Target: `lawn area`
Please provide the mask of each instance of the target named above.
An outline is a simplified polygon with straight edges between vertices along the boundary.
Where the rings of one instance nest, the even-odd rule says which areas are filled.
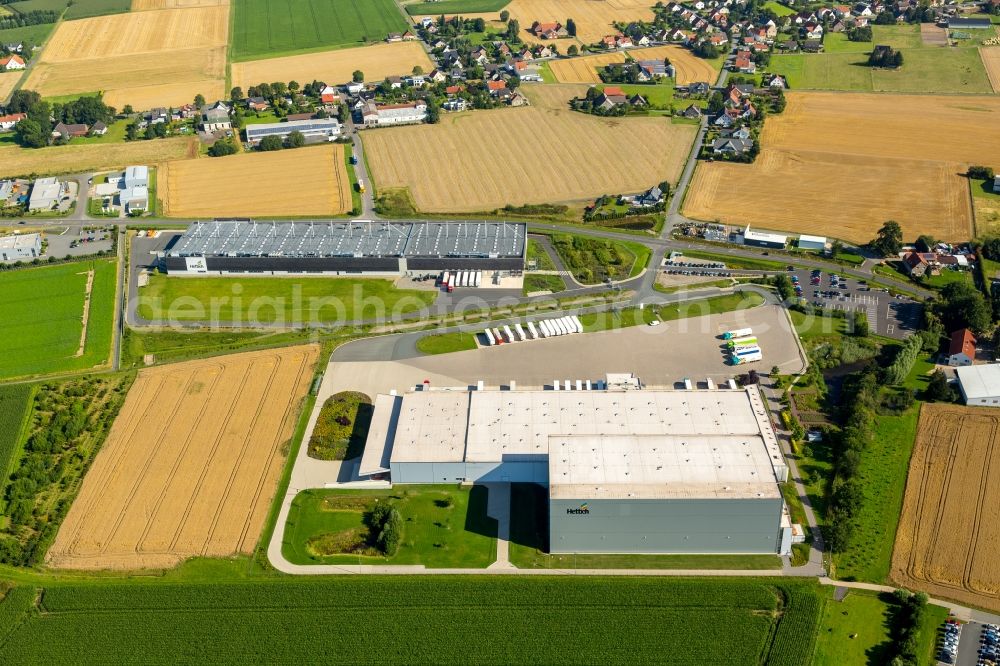
[[[74,2],[70,2],[67,10],[63,17],[66,20],[77,19],[119,13],[128,12],[131,6],[131,0],[75,0]]]
[[[330,396],[322,406],[308,444],[308,455],[313,458],[323,460],[348,460],[360,456],[363,452],[373,412],[372,399],[363,393],[346,391]]]
[[[5,351],[0,356],[0,378],[7,378],[87,369],[108,363],[113,327],[117,261],[104,259],[0,272],[0,347]],[[86,337],[82,351],[80,346],[83,329],[82,317],[89,270],[94,270]]]
[[[871,70],[867,65],[867,54],[850,52],[845,53],[834,52],[819,54],[780,54],[772,56],[769,67],[770,71],[785,76],[791,90],[805,90],[816,89],[823,90],[872,91],[873,87]]]
[[[156,320],[279,323],[316,323],[331,324],[362,319],[389,319],[430,306],[438,293],[430,290],[398,290],[390,280],[305,277],[252,277],[186,278],[156,274],[151,277],[148,285],[140,290],[139,315],[147,319]]]
[[[888,45],[896,49],[919,49],[924,48],[919,24],[905,24],[903,25],[872,25],[873,43],[883,45]],[[934,46],[933,50],[942,51],[940,47]]]
[[[26,579],[0,602],[0,613],[9,629],[0,648],[0,662],[14,664],[29,660],[41,664],[122,662],[122,636],[129,636],[127,659],[142,664],[187,662],[292,664],[317,662],[317,655],[335,655],[339,663],[531,664],[619,664],[672,663],[750,666],[761,664],[808,664],[823,592],[816,582],[769,579],[554,576],[373,576],[290,577],[249,580],[219,580],[217,559],[184,566],[196,580],[157,580],[146,576],[129,579]],[[39,613],[34,603],[41,594],[46,610]],[[779,594],[785,604],[777,614]]]
[[[389,32],[404,32],[408,27],[392,0],[232,0],[234,7],[233,29],[230,42],[232,58],[238,61],[334,47],[382,41]]]
[[[424,354],[431,355],[476,349],[477,347],[474,333],[453,332],[449,333],[428,335],[419,339],[416,344],[417,350]]]
[[[993,91],[977,48],[928,48],[924,49],[903,49],[904,65],[898,70],[872,70],[873,90],[883,92],[956,93],[974,93],[991,94]]]
[[[653,288],[657,291],[663,293],[675,293],[681,291],[693,290],[710,287],[723,288],[729,287],[733,285],[733,281],[729,279],[718,280],[694,283],[690,284],[671,286],[664,286],[658,283],[654,283]]]
[[[674,555],[656,554],[639,555],[631,554],[548,554],[548,494],[546,488],[538,484],[516,483],[511,485],[510,561],[519,568],[532,569],[542,568],[647,569],[777,569],[781,567],[781,559],[774,555],[698,555],[678,554]]]
[[[351,563],[423,564],[428,567],[457,567],[484,568],[495,561],[497,522],[486,516],[488,491],[485,486],[407,485],[385,490],[308,490],[299,494],[293,502],[286,527],[283,552],[288,559],[296,564]],[[374,546],[375,536],[367,522],[367,515],[378,502],[389,502],[401,515],[404,527],[399,549],[396,555],[387,558]]]
[[[543,274],[525,274],[522,292],[525,295],[537,292],[544,291],[555,293],[565,290],[566,288],[564,280],[559,275]]]
[[[88,136],[77,138],[73,140],[73,145],[99,144],[116,143],[125,141],[126,128],[131,121],[123,119],[117,120],[108,125],[108,131],[103,135]]]
[[[842,601],[834,601],[832,588],[825,588],[824,593],[827,598],[823,609],[812,666],[862,666],[872,664],[888,664],[892,646],[891,630],[895,602],[890,595],[860,590],[851,590]],[[935,663],[934,652],[937,630],[947,617],[947,609],[928,605],[922,619],[919,630],[918,664],[930,666]]]
[[[122,348],[122,367],[140,367],[146,354],[152,355],[157,363],[174,362],[241,351],[309,343],[315,340],[315,331],[300,329],[289,331],[231,331],[171,330],[139,331],[126,327]]]
[[[628,97],[637,94],[645,98],[651,107],[659,109],[669,109],[670,106],[674,99],[674,84],[672,79],[669,79],[664,82],[653,84],[607,84],[619,87]],[[603,91],[606,86],[597,86]],[[689,104],[685,99],[684,105],[685,107]]]
[[[911,454],[915,440],[919,408],[918,403],[901,416],[879,415],[876,420],[871,443],[862,454],[857,476],[864,491],[864,497],[854,521],[855,525],[849,549],[833,558],[837,577],[846,580],[859,580],[880,583],[887,577],[905,488]]]
[[[993,180],[975,181],[970,179],[969,183],[972,195],[975,220],[975,235],[979,236],[996,234],[1000,226],[1000,194],[992,192]]]
[[[411,15],[422,15],[426,14],[439,15],[443,14],[448,15],[460,13],[500,12],[511,0],[443,0],[430,6],[426,2],[418,1],[405,6],[406,11]]]
[[[648,306],[641,310],[637,308],[626,308],[616,312],[605,312],[584,314],[579,316],[586,333],[623,328],[638,325],[647,325],[655,319],[662,322],[708,315],[755,307],[764,303],[763,297],[757,292],[737,292],[701,299],[660,306]]]
[[[44,42],[55,27],[55,23],[48,23],[0,30],[0,43],[9,43],[22,42],[33,45],[40,45]]]
[[[921,280],[920,284],[932,288],[940,289],[951,283],[962,282],[972,284],[974,283],[973,273],[969,270],[959,271],[960,270],[942,269],[938,275],[927,275]]]
[[[538,241],[529,237],[527,243],[526,261],[536,261],[534,270],[545,271],[549,271],[556,270],[556,266],[549,255],[540,245]]]
[[[773,0],[769,0],[763,5],[763,9],[772,11],[773,13],[779,17],[789,16],[790,15],[795,14],[795,10],[788,7]]]
[[[873,42],[859,42],[849,40],[846,33],[834,33],[832,32],[825,35],[823,42],[824,53],[864,53],[866,54],[872,50],[873,46]]]

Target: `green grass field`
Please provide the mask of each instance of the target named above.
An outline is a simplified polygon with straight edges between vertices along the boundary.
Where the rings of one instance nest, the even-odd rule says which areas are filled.
[[[7,378],[87,369],[106,363],[109,357],[114,315],[116,276],[116,262],[112,260],[95,260],[11,271],[0,273],[0,347],[5,351],[0,356],[0,378]],[[81,336],[87,273],[92,267],[95,271],[86,339],[82,355],[76,357]]]
[[[526,274],[524,278],[522,293],[525,295],[536,292],[545,291],[556,293],[566,289],[564,280],[559,275],[545,274]]]
[[[419,310],[431,304],[438,294],[433,290],[397,290],[390,280],[379,279],[251,277],[183,278],[153,275],[148,285],[140,290],[139,315],[149,320],[203,321],[276,323],[316,323],[328,324],[363,319],[390,319]]]
[[[3,6],[14,12],[23,14],[32,11],[49,11],[62,12],[68,5],[68,0],[19,0]]]
[[[607,84],[619,87],[628,97],[637,94],[645,98],[652,107],[664,109],[669,108],[670,104],[674,101],[674,85],[672,80],[658,84]],[[690,103],[684,100],[683,107],[685,107]],[[602,91],[606,86],[599,86]]]
[[[179,663],[310,663],[332,654],[340,663],[537,663],[541,664],[622,663],[726,664],[730,666],[805,664],[809,661],[821,601],[816,583],[771,580],[556,577],[338,577],[256,581],[173,583],[104,581],[44,583],[44,614],[35,611],[36,591],[31,583],[14,589],[0,605],[0,623],[11,631],[0,644],[0,661],[7,663]]]
[[[76,0],[70,4],[64,16],[65,20],[77,19],[103,15],[128,12],[131,6],[131,0]]]
[[[419,339],[416,343],[417,350],[424,354],[431,355],[476,349],[477,347],[474,334],[462,332],[427,335]]]
[[[5,43],[24,42],[35,45],[40,45],[44,42],[55,27],[55,23],[48,23],[15,28],[0,30],[0,43]]]
[[[789,16],[790,15],[795,14],[795,10],[790,8],[786,5],[780,4],[774,0],[769,0],[762,6],[766,10],[770,10],[779,17]]]
[[[721,569],[739,570],[758,569],[777,569],[781,567],[781,560],[775,555],[726,555],[646,554],[548,554],[548,496],[546,488],[537,484],[517,483],[511,485],[510,561],[519,568],[532,569],[543,568],[620,569]]]
[[[892,647],[891,627],[893,606],[887,596],[861,590],[850,590],[847,596],[840,602],[833,600],[833,588],[825,591],[826,599],[817,637],[812,666],[859,666],[888,663],[887,654]],[[933,657],[937,630],[947,617],[947,609],[936,606],[928,606],[919,627],[919,638],[918,663],[922,666],[929,666],[936,663]]]
[[[382,41],[389,32],[404,32],[408,27],[392,0],[233,0],[234,14],[231,42],[231,52],[233,60],[245,60],[299,52],[320,50],[325,47],[336,47]]]
[[[418,1],[405,6],[406,11],[411,15],[420,15],[429,14],[434,15],[464,13],[473,13],[499,11],[509,4],[510,0],[444,0],[430,4],[426,2]]]
[[[421,564],[434,568],[451,567],[484,568],[496,560],[496,521],[486,516],[487,491],[486,486],[408,485],[386,490],[309,490],[298,494],[291,507],[283,544],[283,552],[290,561],[299,564],[337,563],[364,564]],[[374,537],[365,522],[365,514],[378,502],[390,502],[401,514],[404,526],[398,554],[387,558],[373,546]]]
[[[923,45],[918,25],[884,26],[875,25],[873,29],[873,42],[850,42],[844,34],[830,33],[824,40],[824,54],[779,54],[772,57],[769,70],[786,76],[792,90],[836,90],[868,92],[939,93],[993,93],[992,88],[978,52],[975,48],[944,48]],[[897,70],[873,69],[867,66],[867,56],[875,44],[886,44],[903,51],[904,65]]]

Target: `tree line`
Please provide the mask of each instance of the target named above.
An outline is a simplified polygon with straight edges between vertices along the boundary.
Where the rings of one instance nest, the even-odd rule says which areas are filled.
[[[22,89],[14,92],[7,106],[7,113],[23,113],[27,116],[15,125],[15,137],[20,146],[36,148],[47,146],[53,142],[52,132],[54,125],[60,122],[67,124],[84,124],[89,127],[99,121],[106,123],[112,123],[116,112],[114,108],[104,104],[99,96],[83,97],[64,103],[50,103],[42,99],[41,95],[35,91]],[[56,142],[66,140],[60,137]]]

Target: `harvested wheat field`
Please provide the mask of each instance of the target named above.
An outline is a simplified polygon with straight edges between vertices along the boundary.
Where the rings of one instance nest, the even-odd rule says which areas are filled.
[[[1000,560],[996,555],[1000,534],[1000,486],[995,482],[1000,469],[1000,414],[993,409],[939,404],[924,404],[921,409],[917,439],[909,470],[903,507],[893,554],[891,579],[902,586],[993,610],[1000,610]]]
[[[5,99],[13,90],[23,73],[18,71],[0,73],[0,99]]]
[[[245,88],[265,82],[292,80],[324,80],[336,84],[350,81],[354,70],[361,70],[368,81],[381,81],[387,76],[410,74],[414,66],[419,66],[428,73],[435,67],[421,45],[416,42],[393,43],[243,62],[234,62],[231,66],[233,84]]]
[[[229,6],[229,0],[132,0],[131,7],[131,11],[135,12],[140,11],[181,8],[220,6]]]
[[[684,213],[695,218],[831,236],[866,243],[887,218],[901,223],[906,239],[924,233],[954,242],[971,237],[972,216],[966,179],[962,175],[970,164],[987,162],[1000,151],[1000,135],[981,130],[1000,119],[1000,98],[828,93],[787,93],[788,104],[784,114],[769,116],[762,134],[762,151],[755,164],[700,163],[684,203]]]
[[[697,128],[691,125],[674,124],[662,117],[603,119],[566,110],[567,99],[585,92],[584,86],[551,84],[524,89],[533,106],[443,116],[440,124],[381,129],[364,132],[363,139],[373,181],[380,187],[408,187],[419,210],[430,212],[466,212],[491,210],[505,205],[585,200],[604,193],[635,192],[667,179],[673,183],[679,176]]]
[[[161,166],[158,177],[159,197],[164,201],[166,214],[171,217],[266,216],[330,215],[343,213],[351,209],[352,199],[342,146],[325,144],[284,151],[243,153],[232,156],[170,162]]]
[[[661,60],[669,57],[676,70],[676,84],[684,84],[701,81],[714,82],[717,77],[717,71],[710,63],[693,55],[681,46],[668,45],[627,51],[628,55],[637,60]],[[551,70],[558,81],[562,83],[602,83],[596,69],[612,63],[625,62],[625,52],[613,52],[569,59],[555,60],[550,63]]]
[[[103,91],[118,107],[131,103],[136,110],[189,103],[198,92],[209,98],[222,97],[225,81],[226,50],[228,39],[228,6],[220,5],[112,15],[61,23],[33,69],[25,85],[45,96],[56,96],[86,92]]]
[[[197,139],[190,137],[178,137],[153,141],[140,141],[124,143],[90,144],[74,144],[33,149],[10,145],[0,147],[0,178],[26,175],[34,173],[40,176],[121,168],[130,164],[154,164],[162,160],[176,160],[194,157],[198,151]]]
[[[138,569],[171,567],[192,556],[220,557],[253,551],[273,497],[303,397],[307,394],[319,348],[314,345],[241,354],[164,366],[140,371],[46,558],[51,566],[74,569]]]
[[[994,92],[1000,93],[1000,47],[980,47],[979,52]]]

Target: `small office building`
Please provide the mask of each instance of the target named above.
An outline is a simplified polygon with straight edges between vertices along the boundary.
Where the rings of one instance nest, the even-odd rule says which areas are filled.
[[[12,235],[0,237],[0,261],[7,262],[30,260],[41,256],[42,252],[41,234],[33,233],[35,234],[26,234]]]
[[[787,244],[787,236],[781,234],[753,231],[748,224],[742,235],[744,245],[772,249],[784,249]]]
[[[822,251],[826,249],[827,239],[823,237],[808,235],[800,235],[797,245],[799,249],[810,250],[817,250]]]

